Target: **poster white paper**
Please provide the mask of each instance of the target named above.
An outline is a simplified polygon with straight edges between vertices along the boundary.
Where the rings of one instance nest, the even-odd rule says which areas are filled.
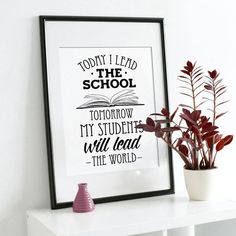
[[[66,168],[68,176],[130,170],[150,168],[155,168],[159,166],[157,141],[152,137],[135,128],[146,116],[155,110],[155,100],[153,72],[152,47],[136,47],[96,48],[62,47],[59,49],[60,67],[60,85],[64,131]]]

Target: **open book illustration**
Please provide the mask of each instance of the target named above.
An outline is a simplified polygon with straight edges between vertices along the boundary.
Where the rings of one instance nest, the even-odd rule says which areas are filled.
[[[78,109],[90,108],[105,107],[122,106],[139,105],[143,105],[145,104],[140,104],[138,101],[139,98],[136,95],[134,91],[134,90],[129,89],[125,89],[125,90],[120,91],[115,94],[110,98],[104,95],[98,94],[90,94],[85,96],[84,98],[89,100],[75,109]]]

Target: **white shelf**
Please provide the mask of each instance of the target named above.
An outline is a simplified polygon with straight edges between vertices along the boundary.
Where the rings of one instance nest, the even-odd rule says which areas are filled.
[[[47,209],[37,210],[31,210],[27,212],[28,218],[28,224],[29,236],[38,236],[37,232],[44,232],[44,236],[48,235],[63,236],[84,236],[88,235],[93,236],[102,235],[117,236],[140,234],[154,232],[200,224],[236,218],[236,202],[229,200],[221,200],[214,202],[205,202],[189,201],[187,197],[181,197],[171,195],[164,196],[117,202],[101,204],[97,204],[94,212],[78,214],[73,213],[71,208],[59,210],[51,210]]]

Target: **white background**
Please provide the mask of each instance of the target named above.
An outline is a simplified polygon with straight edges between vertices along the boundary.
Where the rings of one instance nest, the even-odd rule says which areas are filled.
[[[196,60],[207,69],[219,69],[228,86],[228,95],[231,100],[230,106],[231,110],[222,123],[224,127],[224,131],[235,134],[236,106],[236,95],[234,91],[236,87],[235,68],[236,42],[235,13],[236,5],[235,1],[201,0],[180,0],[176,1],[166,0],[85,0],[53,0],[49,1],[43,0],[39,1],[25,0],[20,1],[14,0],[2,1],[0,5],[0,27],[1,31],[0,44],[0,105],[1,109],[0,138],[0,234],[6,236],[26,236],[26,225],[25,210],[31,208],[49,207],[49,199],[45,134],[44,128],[43,97],[41,78],[41,66],[38,15],[42,14],[67,15],[133,16],[164,17],[165,21],[167,64],[171,108],[174,109],[175,105],[182,99],[177,92],[177,82],[176,77],[180,69],[187,59]],[[218,160],[218,165],[222,171],[221,185],[224,192],[229,196],[236,196],[236,173],[235,169],[236,163],[236,141],[231,146],[223,151]],[[236,231],[236,220],[225,223],[219,223],[198,228],[200,236],[211,235],[219,236],[221,235],[234,236]],[[176,193],[185,192],[182,171],[182,162],[174,155],[175,165]]]

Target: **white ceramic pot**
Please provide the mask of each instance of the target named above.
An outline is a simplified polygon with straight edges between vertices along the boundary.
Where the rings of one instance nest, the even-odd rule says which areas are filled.
[[[212,169],[200,170],[189,170],[184,168],[184,175],[186,188],[190,199],[191,200],[203,201],[214,200],[217,198],[218,175],[218,169],[216,168]]]

